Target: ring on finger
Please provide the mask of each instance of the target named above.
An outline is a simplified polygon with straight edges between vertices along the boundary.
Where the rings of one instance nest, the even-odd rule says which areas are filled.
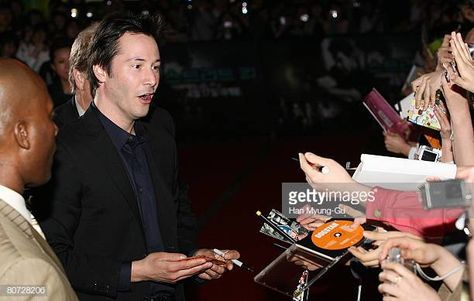
[[[397,276],[393,281],[394,284],[397,285],[401,279],[402,277],[401,276]]]

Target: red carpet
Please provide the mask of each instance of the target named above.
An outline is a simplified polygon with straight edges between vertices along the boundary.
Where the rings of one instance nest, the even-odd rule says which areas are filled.
[[[362,137],[344,138],[343,145],[350,146],[350,152],[338,148],[341,144],[341,139],[332,135],[322,137],[298,138],[289,138],[270,141],[260,138],[221,143],[205,143],[184,147],[180,153],[180,161],[183,174],[190,187],[190,197],[201,225],[199,239],[200,247],[237,249],[241,254],[242,260],[258,272],[282,252],[272,244],[273,240],[259,233],[261,222],[254,213],[259,210],[265,213],[274,208],[279,210],[281,206],[281,182],[300,182],[305,180],[298,163],[290,159],[297,156],[297,152],[311,151],[320,155],[329,156],[344,164],[347,160],[357,164],[363,146],[368,142]],[[289,298],[254,283],[253,278],[255,274],[237,268],[225,274],[223,278],[189,290],[189,300],[225,300],[229,301],[246,300],[289,300]],[[342,266],[337,268],[317,282],[311,293],[311,300],[356,300],[356,282],[347,267]]]

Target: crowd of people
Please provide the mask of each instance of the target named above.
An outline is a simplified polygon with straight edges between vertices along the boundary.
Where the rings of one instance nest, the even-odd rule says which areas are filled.
[[[380,187],[371,187],[355,181],[342,166],[333,160],[310,153],[300,154],[300,163],[309,184],[319,191],[341,191],[350,187],[351,191],[373,193],[375,200],[363,202],[363,211],[352,211],[356,224],[368,223],[377,225],[376,231],[364,231],[364,236],[373,241],[370,248],[352,247],[349,250],[361,263],[370,268],[381,268],[378,290],[385,300],[472,300],[474,269],[474,245],[471,239],[474,204],[467,208],[445,205],[440,208],[428,208],[421,202],[417,191],[406,191],[392,190]],[[433,107],[441,125],[440,138],[442,150],[441,162],[457,165],[456,178],[464,181],[472,193],[474,186],[474,135],[470,110],[471,106],[470,94],[474,92],[474,61],[467,42],[472,38],[473,29],[464,38],[458,31],[444,36],[443,42],[437,51],[437,62],[432,70],[412,82],[412,88],[415,93],[415,108],[422,111]],[[402,136],[387,132],[385,136],[387,148],[392,152],[401,153],[415,160],[420,159],[412,156],[411,148],[417,149],[419,145],[409,145]],[[306,214],[298,216],[298,221],[308,229],[313,230],[328,219],[323,216]],[[386,262],[391,248],[399,248],[402,259],[414,262],[415,268],[410,268],[402,263]],[[458,239],[462,248],[453,248],[450,244]],[[437,275],[429,277],[423,268],[429,268]],[[313,166],[325,166],[329,172],[324,172]],[[441,91],[445,104],[436,94]],[[442,191],[442,195],[447,197],[449,191]],[[441,180],[428,178],[428,182]],[[400,141],[394,144],[395,139]]]
[[[392,2],[377,0],[349,0],[327,1],[306,0],[294,1],[281,0],[277,1],[212,0],[162,1],[132,1],[114,0],[98,2],[87,2],[83,0],[59,1],[48,1],[48,13],[37,9],[26,9],[21,0],[0,1],[0,14],[1,56],[17,55],[20,59],[33,59],[29,52],[33,52],[37,69],[47,56],[47,47],[55,37],[64,36],[73,40],[79,31],[88,26],[91,22],[99,20],[107,13],[130,9],[142,14],[154,14],[158,12],[164,16],[167,24],[163,34],[164,40],[172,42],[265,38],[315,37],[320,39],[329,35],[379,33],[403,33],[426,28],[428,32],[437,32],[460,20],[473,18],[468,0],[447,1],[433,0],[407,0]],[[31,50],[33,44],[35,51]]]

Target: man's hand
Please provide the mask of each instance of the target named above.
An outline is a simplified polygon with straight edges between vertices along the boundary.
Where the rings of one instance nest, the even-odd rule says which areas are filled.
[[[222,264],[216,264],[215,262],[208,268],[200,273],[198,277],[205,280],[211,280],[220,278],[226,270],[232,270],[233,266],[232,259],[238,259],[240,256],[239,252],[235,250],[223,250],[224,254],[223,256],[218,255],[209,249],[201,249],[195,252],[194,256],[200,256],[202,255],[208,258],[212,258],[217,260],[222,261]]]
[[[181,280],[203,272],[204,271],[212,267],[213,264],[204,258],[189,258],[182,254],[176,253],[156,252],[148,255],[144,258],[140,260],[132,262],[131,275],[131,282],[148,281],[153,281],[169,283],[175,283]]]

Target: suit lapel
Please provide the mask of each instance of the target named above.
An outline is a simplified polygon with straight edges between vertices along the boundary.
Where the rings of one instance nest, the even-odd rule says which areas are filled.
[[[141,226],[141,221],[136,197],[134,193],[133,189],[122,159],[116,149],[104,128],[96,115],[92,110],[92,105],[83,116],[85,125],[87,129],[87,132],[96,137],[90,140],[91,144],[90,147],[97,150],[97,155],[100,162],[104,165],[117,189],[123,195],[129,206],[132,213],[140,224]]]
[[[51,248],[47,243],[41,236],[21,214],[6,203],[2,200],[0,200],[0,214],[2,214],[18,227],[27,238],[34,241],[38,245],[40,249],[44,251],[48,256],[56,265],[59,270],[64,271],[62,265],[57,257]]]
[[[19,212],[14,209],[4,201],[0,199],[0,214],[4,215],[7,218],[17,226],[27,237],[31,239],[33,237],[31,225],[28,222]]]
[[[176,234],[170,226],[176,224],[171,220],[175,215],[174,213],[176,210],[173,205],[172,200],[172,192],[167,187],[163,178],[159,163],[156,159],[157,159],[163,156],[156,144],[162,142],[151,138],[146,131],[147,131],[147,127],[145,127],[145,134],[148,139],[149,147],[145,148],[147,158],[150,172],[153,183],[154,184],[155,196],[157,204],[158,218],[160,230],[165,248],[169,252],[173,242],[176,238]]]

